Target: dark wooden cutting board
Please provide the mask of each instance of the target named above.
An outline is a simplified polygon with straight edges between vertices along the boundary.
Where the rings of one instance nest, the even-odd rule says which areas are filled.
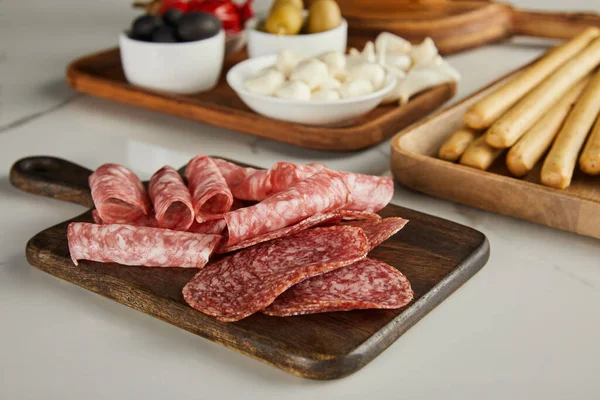
[[[222,323],[189,307],[182,297],[181,290],[197,271],[192,269],[132,267],[83,261],[76,267],[70,260],[66,235],[67,224],[72,221],[91,221],[91,211],[38,233],[27,243],[26,252],[28,261],[39,269],[191,332],[297,375],[315,379],[335,379],[351,374],[366,365],[483,267],[489,256],[489,245],[485,235],[475,230],[449,221],[394,205],[389,205],[379,213],[383,217],[399,216],[411,220],[404,229],[371,252],[369,256],[395,266],[409,278],[415,293],[414,301],[400,310],[368,310],[330,313],[282,318],[257,314],[236,323]],[[90,170],[63,160],[50,157],[30,157],[16,162],[10,170],[10,179],[13,185],[28,192],[74,202],[89,207],[93,206],[87,182]]]

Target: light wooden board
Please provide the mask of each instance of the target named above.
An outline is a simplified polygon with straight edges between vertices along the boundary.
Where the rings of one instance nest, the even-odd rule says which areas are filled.
[[[466,110],[478,100],[518,74],[520,70],[509,74],[455,105],[441,111],[397,134],[392,141],[391,169],[396,180],[409,188],[438,197],[501,214],[511,216],[547,226],[600,239],[600,177],[588,176],[577,170],[570,187],[564,190],[555,189],[541,185],[540,180],[541,161],[533,170],[522,179],[512,177],[505,164],[505,155],[501,155],[487,172],[442,160],[437,158],[438,151],[444,141],[455,131],[463,126],[462,119]]]
[[[409,305],[397,310],[369,310],[328,313],[284,318],[268,316],[258,313],[236,323],[223,323],[189,307],[182,298],[181,289],[198,270],[170,268],[127,267],[118,265],[83,261],[76,268],[70,259],[66,235],[67,221],[45,230],[34,236],[28,243],[26,249],[27,258],[32,265],[39,269],[203,337],[300,376],[316,379],[335,379],[351,374],[366,365],[483,267],[489,256],[489,247],[486,237],[478,231],[452,222],[394,205],[389,205],[379,213],[382,217],[400,216],[411,220],[404,229],[371,252],[369,256],[395,266],[409,278],[415,293],[415,298]],[[11,170],[10,179],[15,186],[28,192],[70,201],[88,206],[92,204],[86,180],[91,171],[63,160],[47,157],[33,157],[16,162]],[[72,221],[91,221],[91,211],[77,217]]]
[[[126,80],[122,69],[119,50],[113,49],[84,57],[73,62],[67,69],[67,81],[75,90],[107,99],[202,122],[219,127],[229,129],[310,149],[334,151],[351,151],[363,149],[377,144],[441,106],[455,94],[456,87],[454,83],[443,84],[414,97],[406,104],[400,107],[396,104],[382,105],[342,127],[324,127],[304,125],[271,119],[255,113],[247,107],[225,81],[225,76],[229,68],[246,57],[243,53],[227,59],[217,87],[209,92],[192,95],[179,95],[149,91],[129,84]]]

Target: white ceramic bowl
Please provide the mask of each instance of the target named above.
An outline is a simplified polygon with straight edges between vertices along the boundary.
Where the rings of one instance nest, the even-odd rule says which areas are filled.
[[[274,65],[277,55],[270,55],[246,60],[237,64],[226,75],[227,82],[247,106],[257,113],[275,119],[310,125],[338,125],[344,122],[348,122],[372,110],[379,105],[384,97],[393,90],[396,84],[396,77],[388,73],[386,77],[385,86],[376,92],[363,96],[333,101],[307,101],[289,100],[273,97],[260,95],[247,91],[244,87],[245,80],[256,75],[263,68]]]
[[[217,35],[203,40],[179,43],[154,43],[135,40],[122,33],[119,39],[121,59],[126,78],[131,84],[154,90],[183,94],[191,94],[210,90],[216,86],[222,69],[225,49],[225,34],[222,29]]]
[[[249,58],[259,57],[265,55],[276,54],[283,50],[290,50],[307,57],[318,55],[330,51],[346,52],[347,34],[348,26],[347,21],[343,19],[339,26],[331,30],[324,32],[312,34],[286,35],[279,35],[262,32],[257,29],[258,25],[264,18],[254,18],[248,20],[245,24],[248,42],[247,47]]]

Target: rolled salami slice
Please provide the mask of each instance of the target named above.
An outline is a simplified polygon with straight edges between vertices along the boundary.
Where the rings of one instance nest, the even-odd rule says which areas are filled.
[[[345,208],[349,210],[372,212],[376,212],[384,208],[392,199],[394,191],[394,184],[392,179],[388,177],[349,173],[343,173],[344,181],[351,191],[351,201]]]
[[[125,223],[133,221],[143,215],[148,215],[151,210],[150,202],[143,185],[139,178],[131,171],[122,165],[114,164],[104,164],[97,168],[95,172],[91,174],[88,181],[95,206],[102,220],[108,223]]]
[[[194,222],[187,232],[195,233],[206,234],[222,234],[226,227],[225,219],[216,219],[200,223]]]
[[[368,247],[366,236],[360,228],[341,226],[323,228],[316,228],[304,231],[298,234],[255,246],[208,265],[183,288],[183,297],[189,305],[200,311],[213,316],[222,321],[237,321],[265,308],[280,294],[293,285],[305,279],[322,274],[353,263],[365,257]]]
[[[359,220],[344,222],[343,225],[346,225],[359,227],[364,230],[369,242],[371,250],[378,246],[402,229],[408,222],[408,220],[397,217],[393,217],[376,220]]]
[[[149,184],[149,194],[154,206],[155,214],[158,225],[163,228],[184,231],[188,230],[194,221],[194,211],[191,196],[189,191],[178,172],[173,168],[169,166],[165,166],[156,172],[151,178]]]
[[[411,301],[414,295],[410,283],[406,277],[396,269],[380,261],[366,258],[348,266],[305,280],[292,287],[276,298],[274,302],[265,309],[263,313],[274,316],[288,316],[338,311],[346,311],[360,309],[393,309],[403,307]]]
[[[196,220],[199,223],[215,219],[219,219],[230,210],[233,202],[233,196],[222,174],[211,157],[200,155],[192,159],[186,168],[186,176],[188,180],[189,190],[192,196],[192,202]]]
[[[271,196],[258,204],[228,213],[224,216],[228,229],[229,236],[226,246],[231,246],[240,242],[257,237],[263,234],[285,228],[316,214],[332,211],[343,208],[349,200],[349,191],[339,173],[328,170],[324,170],[298,183],[294,186],[284,191]]]
[[[218,167],[233,195],[236,199],[254,201],[261,201],[272,194],[271,175],[271,171],[267,170],[260,170],[248,167],[242,167],[224,160],[215,158],[214,161]]]
[[[209,257],[221,239],[221,235],[205,235],[162,229],[119,224],[102,225],[75,222],[68,225],[67,234],[70,254],[74,264],[78,266],[78,260],[88,260],[100,262],[112,262],[131,266],[201,268],[208,262]]]

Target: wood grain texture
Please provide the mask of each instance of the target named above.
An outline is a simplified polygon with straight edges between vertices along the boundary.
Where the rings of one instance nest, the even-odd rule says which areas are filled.
[[[76,60],[67,69],[67,81],[75,90],[111,100],[206,123],[219,127],[229,129],[310,149],[334,151],[351,151],[363,149],[374,145],[390,137],[400,129],[407,126],[433,111],[455,95],[456,89],[455,82],[441,85],[418,95],[401,107],[396,104],[382,105],[347,125],[338,127],[322,127],[296,124],[264,117],[250,110],[239,98],[226,82],[225,77],[227,70],[246,56],[242,53],[227,59],[220,81],[214,90],[194,95],[179,95],[154,92],[130,85],[126,80],[122,69],[119,50],[112,49]]]
[[[505,154],[501,155],[487,171],[483,171],[445,161],[437,158],[438,151],[444,141],[455,131],[462,127],[464,113],[471,105],[519,73],[519,69],[484,88],[478,92],[447,109],[441,111],[397,134],[392,141],[391,169],[396,180],[409,188],[438,197],[501,214],[511,216],[550,227],[600,239],[600,178],[585,175],[580,170],[575,173],[571,186],[565,190],[554,189],[541,185],[540,180],[541,161],[521,180],[510,175],[505,160]]]
[[[416,43],[429,36],[433,39],[442,54],[450,54],[470,49],[517,35],[556,38],[569,38],[578,33],[587,26],[600,26],[600,15],[596,13],[531,12],[516,9],[507,4],[477,0],[433,1],[405,1],[371,0],[366,8],[362,0],[338,0],[343,15],[348,21],[351,33],[356,36],[371,37],[382,31],[393,32]]]
[[[236,323],[222,323],[189,307],[182,297],[181,290],[197,271],[187,269],[173,268],[124,267],[119,265],[82,261],[78,267],[74,266],[69,257],[66,235],[67,221],[40,232],[29,241],[26,248],[27,259],[36,268],[73,283],[198,335],[300,376],[316,379],[335,379],[351,374],[367,364],[477,272],[489,258],[489,245],[483,234],[470,228],[445,220],[393,205],[389,205],[379,213],[384,217],[401,216],[411,220],[404,229],[370,253],[370,257],[384,261],[402,271],[410,280],[415,293],[414,301],[400,310],[369,310],[329,313],[281,318],[257,314]],[[20,160],[13,167],[12,182],[22,189],[47,196],[52,194],[48,188],[39,190],[39,185],[24,185],[21,172],[23,162],[39,165],[40,176],[44,175],[48,157]],[[67,182],[70,188],[82,183],[82,176],[65,170],[62,177],[53,173],[48,179],[48,184],[55,187],[61,182]],[[91,221],[90,210],[71,221]],[[82,190],[79,197],[82,203],[87,205],[89,190]]]

